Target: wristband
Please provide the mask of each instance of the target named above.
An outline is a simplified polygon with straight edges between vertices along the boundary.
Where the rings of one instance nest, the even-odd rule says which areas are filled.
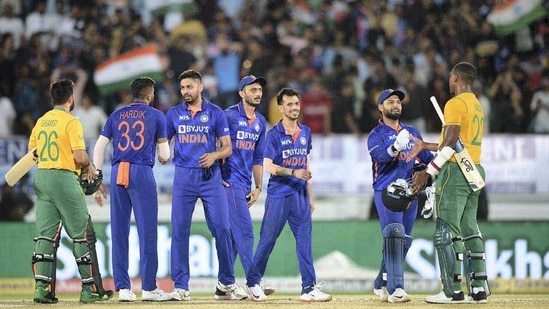
[[[433,177],[433,178],[437,176],[439,172],[441,167],[452,157],[455,152],[455,150],[448,146],[444,146],[435,157],[428,165],[426,171],[427,173]]]
[[[262,190],[260,186],[256,186],[255,189],[259,189],[261,193]]]
[[[290,175],[295,177],[295,169],[292,169],[291,173],[292,174]]]
[[[395,157],[397,156],[399,152],[394,146],[395,145],[391,145],[391,146],[387,148],[387,152],[391,157]]]

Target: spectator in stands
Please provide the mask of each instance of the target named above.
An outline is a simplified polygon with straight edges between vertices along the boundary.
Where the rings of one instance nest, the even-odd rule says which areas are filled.
[[[343,84],[338,93],[335,94],[333,98],[333,103],[330,116],[331,118],[331,123],[332,133],[341,134],[353,134],[360,138],[362,135],[356,120],[354,111],[355,93],[352,76],[349,75],[344,78]]]
[[[399,89],[403,90],[406,96],[402,102],[402,113],[401,120],[406,123],[416,128],[421,134],[425,134],[427,131],[426,119],[425,117],[429,108],[430,108],[429,97],[426,88],[416,83],[414,76],[414,69],[412,65],[404,71],[403,77],[402,75]]]
[[[14,121],[16,117],[16,112],[12,102],[7,96],[3,95],[0,88],[0,138],[9,137],[13,135],[14,127]]]
[[[107,116],[102,107],[95,105],[89,93],[84,93],[82,96],[81,102],[76,106],[72,113],[79,118],[82,124],[84,131],[84,139],[96,139],[100,134],[102,130],[107,119]]]
[[[498,74],[494,82],[490,87],[488,94],[492,103],[492,114],[490,131],[497,133],[507,133],[520,132],[522,129],[522,120],[524,115],[521,104],[522,96],[519,86],[516,84],[510,71],[505,71],[499,74]]]
[[[25,26],[23,20],[19,17],[14,14],[13,8],[12,4],[6,4],[3,8],[3,13],[0,17],[0,34],[10,33],[13,35],[14,43],[13,45],[14,49],[18,49],[24,42],[25,36]]]
[[[320,76],[313,78],[311,85],[303,95],[301,102],[301,111],[302,119],[301,121],[311,129],[311,133],[316,134],[329,134],[331,131],[331,121],[330,116],[332,109],[332,96],[325,90],[325,86],[323,85]]]
[[[22,190],[20,184],[16,187],[12,187],[5,183],[2,186],[2,193],[0,201],[0,221],[23,221],[26,214],[34,207],[34,203],[32,199]],[[24,178],[20,180],[21,183],[25,183],[29,176],[25,176]]]
[[[549,133],[549,75],[542,80],[541,87],[538,91],[535,92],[531,101],[530,106],[533,115],[533,122],[531,126],[535,133]]]
[[[9,98],[13,98],[14,91],[16,82],[16,63],[15,59],[16,55],[16,51],[13,44],[14,42],[12,33],[5,33],[1,36],[0,47],[0,72],[3,74],[0,74],[0,92],[9,97]]]
[[[239,42],[233,42],[223,33],[219,33],[216,38],[216,46],[220,52],[213,56],[213,66],[215,75],[218,82],[218,91],[216,101],[215,103],[223,109],[225,109],[240,99],[237,96],[237,89],[240,76],[241,54],[243,50],[243,45]]]

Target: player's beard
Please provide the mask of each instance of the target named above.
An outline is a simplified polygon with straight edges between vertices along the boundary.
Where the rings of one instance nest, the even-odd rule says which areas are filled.
[[[70,106],[69,111],[73,111],[75,106],[75,105],[74,101],[73,101]]]
[[[258,101],[256,104],[254,99],[250,99],[246,98],[245,97],[244,102],[247,104],[255,108],[260,104],[261,100],[261,99],[260,97]]]
[[[385,113],[384,111],[384,116],[389,119],[394,120],[399,120],[401,115],[401,113],[399,110],[398,112],[386,111]]]
[[[299,111],[296,113],[293,111],[288,111],[290,112],[286,113],[286,117],[291,120],[294,121],[296,121],[299,117]],[[295,117],[294,114],[296,114],[296,115]]]
[[[193,96],[189,94],[190,95],[183,96],[183,98],[184,102],[188,104],[188,105],[192,105],[196,102],[196,98]]]

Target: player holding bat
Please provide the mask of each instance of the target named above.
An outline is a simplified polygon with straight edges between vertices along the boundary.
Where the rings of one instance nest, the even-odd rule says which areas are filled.
[[[423,149],[438,150],[437,154],[424,171],[416,172],[413,177],[414,194],[419,192],[429,178],[437,177],[436,186],[436,226],[433,238],[439,261],[443,291],[437,295],[425,298],[428,303],[458,303],[463,302],[486,303],[489,293],[485,268],[485,252],[483,240],[477,222],[477,213],[479,192],[471,187],[454,156],[456,144],[460,138],[470,155],[473,163],[484,179],[485,173],[480,161],[484,122],[484,116],[481,105],[471,88],[476,76],[476,68],[471,64],[464,61],[455,65],[449,74],[449,90],[455,96],[447,102],[444,109],[444,122],[438,145],[431,143],[416,143],[417,149],[411,152]],[[461,285],[462,263],[465,267],[469,298],[464,295]]]
[[[36,194],[36,226],[38,233],[32,258],[32,263],[35,281],[34,301],[40,303],[54,303],[58,301],[55,295],[56,253],[59,241],[62,226],[74,243],[73,252],[82,281],[80,301],[86,303],[108,300],[112,295],[112,291],[103,291],[100,274],[93,271],[98,269],[98,262],[91,249],[86,235],[92,228],[84,195],[79,182],[79,173],[92,182],[96,176],[96,170],[89,160],[86,150],[82,125],[78,119],[69,113],[74,107],[73,81],[67,79],[62,79],[51,83],[50,92],[55,107],[38,119],[29,139],[28,150],[36,149],[38,168],[34,180],[34,187]]]

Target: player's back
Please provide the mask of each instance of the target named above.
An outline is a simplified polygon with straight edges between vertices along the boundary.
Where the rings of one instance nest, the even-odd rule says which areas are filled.
[[[112,138],[113,144],[113,164],[121,161],[139,164],[150,165],[154,165],[156,149],[156,142],[158,138],[166,138],[166,123],[164,114],[142,102],[135,102],[112,113],[109,117],[102,133],[105,137]]]
[[[43,169],[63,169],[73,171],[77,171],[72,150],[85,149],[85,144],[82,126],[76,117],[64,110],[55,108],[49,111],[37,120],[36,124],[32,131],[30,139],[29,147],[33,148],[36,147],[39,158],[38,163],[38,168]]]
[[[480,163],[481,148],[481,144],[483,136],[485,117],[480,102],[472,92],[464,92],[449,100],[445,107],[444,113],[445,117],[445,125],[451,125],[455,124],[460,125],[460,136],[471,157],[475,163]]]

